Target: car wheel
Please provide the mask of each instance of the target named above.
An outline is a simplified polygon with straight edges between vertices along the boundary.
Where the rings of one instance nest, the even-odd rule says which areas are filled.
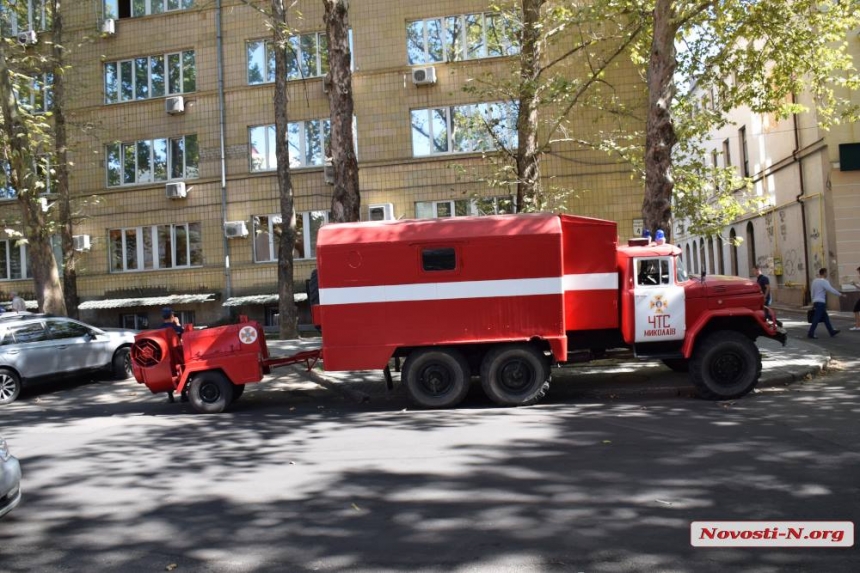
[[[698,344],[690,363],[690,376],[701,397],[712,400],[721,400],[738,398],[752,391],[758,382],[762,369],[761,355],[754,342],[743,334],[729,331],[720,331],[709,336]]]
[[[219,413],[224,411],[231,402],[233,398],[234,386],[222,373],[209,371],[196,374],[192,378],[188,394],[190,402],[196,411],[202,413]]]
[[[403,367],[401,379],[405,386],[409,397],[414,404],[425,408],[447,408],[454,407],[462,401],[468,392],[471,372],[467,362],[459,351],[452,349],[422,349],[411,352]]]
[[[20,394],[21,386],[20,377],[14,372],[5,368],[0,370],[0,405],[8,404],[16,400]]]
[[[112,359],[112,373],[114,378],[118,380],[125,380],[129,378],[133,375],[131,360],[130,347],[124,347],[117,350]]]
[[[518,406],[535,404],[544,396],[549,387],[549,366],[546,357],[535,347],[528,345],[505,345],[489,351],[482,362],[481,371],[482,386],[486,395],[497,404],[505,406]]]

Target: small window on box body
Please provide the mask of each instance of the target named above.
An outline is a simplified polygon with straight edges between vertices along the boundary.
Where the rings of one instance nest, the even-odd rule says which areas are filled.
[[[424,271],[450,271],[456,269],[456,253],[454,248],[428,248],[422,250],[422,267]]]

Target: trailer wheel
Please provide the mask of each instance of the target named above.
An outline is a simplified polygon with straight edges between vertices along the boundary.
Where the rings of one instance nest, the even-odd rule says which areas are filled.
[[[701,397],[712,400],[717,400],[737,398],[745,395],[754,389],[760,377],[762,368],[761,356],[758,349],[752,340],[740,333],[728,331],[714,333],[699,343],[690,361],[690,376]]]
[[[401,379],[412,402],[419,406],[427,408],[447,408],[456,406],[464,399],[469,390],[470,370],[467,361],[459,351],[452,349],[421,349],[413,352],[408,356],[403,367]]]
[[[662,362],[668,368],[675,372],[681,373],[685,373],[689,372],[689,360],[681,358],[677,359],[663,359]]]
[[[209,371],[194,375],[190,383],[189,400],[196,411],[202,413],[218,413],[223,412],[233,399],[233,385],[222,373]]]
[[[241,397],[245,390],[246,386],[245,384],[239,384],[237,385],[233,385],[233,394],[231,402],[235,402]]]
[[[498,404],[505,406],[517,406],[534,404],[544,396],[549,387],[549,365],[545,356],[536,348],[530,345],[505,345],[491,350],[485,357],[481,366],[481,380],[484,391],[489,398]]]
[[[22,386],[20,378],[14,371],[4,368],[0,368],[0,405],[9,404],[16,400],[20,394]]]

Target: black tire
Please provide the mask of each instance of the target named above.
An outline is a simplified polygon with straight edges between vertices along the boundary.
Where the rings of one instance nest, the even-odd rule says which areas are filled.
[[[426,408],[449,408],[458,405],[465,397],[469,390],[470,370],[467,361],[459,351],[452,349],[421,349],[412,352],[406,359],[401,376],[401,381],[405,385],[409,398],[414,404]]]
[[[20,394],[22,384],[19,376],[14,371],[4,368],[0,368],[0,405],[9,404],[16,400]]]
[[[235,402],[241,397],[245,390],[246,384],[239,384],[237,385],[233,385],[233,394],[231,402]]]
[[[317,269],[311,270],[311,272],[307,287],[308,302],[309,306],[317,305],[320,303],[319,296],[319,292],[318,273]]]
[[[495,403],[505,406],[522,406],[537,403],[546,393],[549,387],[549,364],[547,358],[535,346],[524,344],[519,345],[505,345],[490,350],[485,356],[481,366],[481,381],[484,392]]]
[[[130,347],[124,347],[117,350],[112,359],[111,369],[113,378],[117,380],[125,380],[133,376],[133,373],[131,360]]]
[[[662,361],[664,365],[675,372],[681,373],[685,373],[689,372],[689,359],[678,358],[680,359],[663,359]]]
[[[232,401],[234,392],[233,384],[221,373],[209,371],[193,375],[188,393],[189,399],[196,412],[210,414],[223,412]]]
[[[754,389],[761,375],[762,365],[760,352],[752,340],[739,332],[721,331],[710,335],[698,344],[690,361],[690,376],[701,397],[710,400],[721,400],[738,398],[745,395]]]

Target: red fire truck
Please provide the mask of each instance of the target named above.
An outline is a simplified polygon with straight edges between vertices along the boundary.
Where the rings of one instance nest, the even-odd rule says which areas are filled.
[[[623,349],[642,359],[658,359],[674,370],[687,371],[703,398],[724,399],[740,397],[754,389],[761,372],[761,357],[754,340],[761,335],[785,342],[785,331],[764,317],[762,293],[755,281],[727,276],[687,277],[678,247],[635,239],[619,247],[615,222],[549,213],[483,217],[334,224],[320,228],[317,245],[318,274],[309,293],[314,321],[322,331],[321,350],[283,359],[269,359],[259,324],[251,322],[185,333],[180,343],[170,330],[142,332],[132,352],[135,376],[153,391],[184,391],[199,411],[220,411],[241,393],[245,383],[258,381],[269,368],[292,362],[312,362],[320,357],[326,371],[386,369],[391,358],[404,359],[401,379],[412,402],[424,408],[454,407],[466,396],[472,376],[479,376],[484,393],[496,403],[508,406],[534,404],[547,392],[552,366],[604,357]],[[244,360],[240,375],[231,363]]]

